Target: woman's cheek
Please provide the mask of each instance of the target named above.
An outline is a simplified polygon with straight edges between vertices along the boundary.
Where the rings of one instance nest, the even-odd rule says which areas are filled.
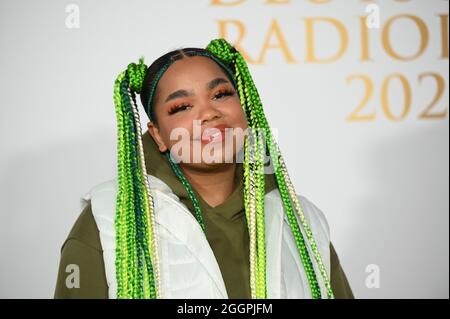
[[[178,122],[174,127],[173,125],[167,135],[169,140],[169,145],[172,146],[175,144],[179,144],[188,145],[192,139],[192,127],[188,126],[190,125],[186,123],[182,123]]]
[[[236,121],[239,127],[243,128],[243,129],[247,128],[248,122],[247,124],[247,119],[243,110],[241,109],[236,113],[240,115],[236,118]]]

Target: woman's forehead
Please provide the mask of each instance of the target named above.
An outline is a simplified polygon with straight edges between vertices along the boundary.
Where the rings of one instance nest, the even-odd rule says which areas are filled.
[[[186,57],[173,63],[165,72],[162,76],[158,84],[161,90],[162,89],[168,88],[179,85],[186,85],[199,82],[199,84],[203,84],[219,76],[226,77],[225,73],[217,63],[208,57],[198,56],[193,57]]]

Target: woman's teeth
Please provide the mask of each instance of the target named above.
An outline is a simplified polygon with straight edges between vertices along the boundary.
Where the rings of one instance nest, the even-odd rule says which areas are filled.
[[[223,133],[220,131],[212,134],[208,134],[203,140],[202,138],[202,142],[206,143],[215,142],[223,140]]]

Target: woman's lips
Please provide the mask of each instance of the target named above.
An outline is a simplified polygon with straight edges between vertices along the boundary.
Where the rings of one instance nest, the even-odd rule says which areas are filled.
[[[201,140],[202,144],[214,143],[223,141],[225,138],[225,129],[228,128],[224,125],[219,125],[217,126],[212,128],[208,128],[204,130]]]

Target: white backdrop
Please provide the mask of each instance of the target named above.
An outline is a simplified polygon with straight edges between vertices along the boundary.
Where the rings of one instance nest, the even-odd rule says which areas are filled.
[[[448,34],[448,0],[377,1],[345,0],[308,0],[96,1],[2,1],[0,5],[1,75],[0,137],[2,149],[0,160],[0,298],[53,298],[61,245],[80,212],[79,197],[95,185],[114,176],[116,168],[116,122],[112,97],[113,82],[120,71],[144,54],[147,65],[168,50],[188,46],[205,47],[211,39],[223,36],[240,47],[247,59],[271,126],[277,129],[279,142],[297,191],[310,199],[326,214],[330,225],[332,239],[356,298],[449,298],[449,253]]]

